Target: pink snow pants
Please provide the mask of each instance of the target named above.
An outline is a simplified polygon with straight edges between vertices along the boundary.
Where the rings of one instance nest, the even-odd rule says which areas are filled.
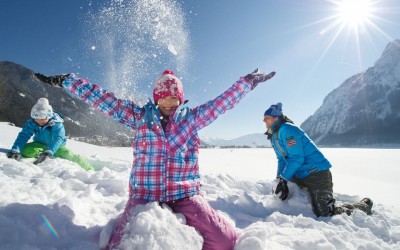
[[[165,203],[171,208],[173,212],[183,214],[186,218],[186,224],[193,227],[203,236],[203,250],[228,250],[233,249],[236,242],[237,236],[234,227],[224,218],[217,213],[200,194],[192,197]],[[110,250],[116,248],[120,243],[122,236],[123,229],[129,220],[130,215],[130,211],[135,205],[147,203],[149,201],[134,199],[129,199],[124,211],[118,218],[115,225],[107,247]]]

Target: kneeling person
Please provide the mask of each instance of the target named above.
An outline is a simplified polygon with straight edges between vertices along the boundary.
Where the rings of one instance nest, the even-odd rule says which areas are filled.
[[[306,187],[311,197],[313,211],[316,216],[331,216],[337,214],[344,213],[351,214],[354,209],[359,209],[370,215],[373,203],[371,199],[365,198],[354,204],[345,204],[341,206],[335,206],[335,200],[333,196],[333,189],[332,176],[330,170],[331,164],[304,131],[300,128],[293,124],[293,122],[282,113],[282,103],[270,106],[264,113],[264,121],[268,130],[265,134],[267,135],[276,154],[278,159],[277,179],[280,180],[274,193],[280,195],[279,198],[283,200],[288,199],[289,190],[287,185],[287,181],[291,181],[302,187]]]

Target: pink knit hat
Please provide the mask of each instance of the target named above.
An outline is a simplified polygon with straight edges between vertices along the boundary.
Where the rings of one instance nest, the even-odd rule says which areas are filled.
[[[172,96],[176,97],[179,99],[180,103],[183,103],[184,95],[183,90],[183,86],[180,80],[174,75],[173,71],[166,69],[162,74],[160,78],[156,80],[155,84],[154,82],[153,96],[155,104],[157,104],[158,100],[165,97]]]

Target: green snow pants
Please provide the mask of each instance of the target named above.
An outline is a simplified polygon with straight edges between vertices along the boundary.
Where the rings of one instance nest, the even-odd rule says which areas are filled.
[[[87,170],[92,170],[94,169],[92,165],[83,157],[77,154],[75,154],[71,151],[65,146],[60,146],[56,153],[55,151],[54,157],[58,157],[64,159],[69,160],[76,163],[84,169]],[[28,158],[36,158],[39,154],[45,152],[43,151],[47,150],[47,146],[43,144],[36,142],[30,142],[32,143],[27,143],[23,148],[21,152],[21,156]]]
[[[362,202],[351,204],[344,204],[340,206],[335,206],[335,200],[333,194],[333,189],[332,176],[330,170],[326,170],[311,175],[303,179],[292,178],[293,183],[294,182],[302,188],[306,187],[310,195],[314,214],[318,217],[321,216],[330,216],[343,213],[350,215],[354,209],[358,209],[363,211],[368,214],[371,214],[371,209],[366,203]]]

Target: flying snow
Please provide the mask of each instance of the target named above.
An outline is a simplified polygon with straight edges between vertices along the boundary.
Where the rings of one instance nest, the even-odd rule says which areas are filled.
[[[168,49],[172,54],[177,55],[177,53],[173,45],[171,44],[169,44],[168,47]]]
[[[92,61],[103,61],[101,72],[106,72],[104,82],[109,84],[108,89],[114,92],[121,98],[131,98],[132,93],[143,95],[140,91],[149,90],[144,85],[157,78],[164,68],[176,69],[182,72],[186,69],[190,52],[190,45],[189,32],[186,26],[185,14],[177,0],[128,0],[124,1],[112,0],[104,5],[97,11],[89,13],[89,18],[85,19],[88,31],[86,40],[92,44],[96,44],[96,54],[88,55],[97,58]]]

